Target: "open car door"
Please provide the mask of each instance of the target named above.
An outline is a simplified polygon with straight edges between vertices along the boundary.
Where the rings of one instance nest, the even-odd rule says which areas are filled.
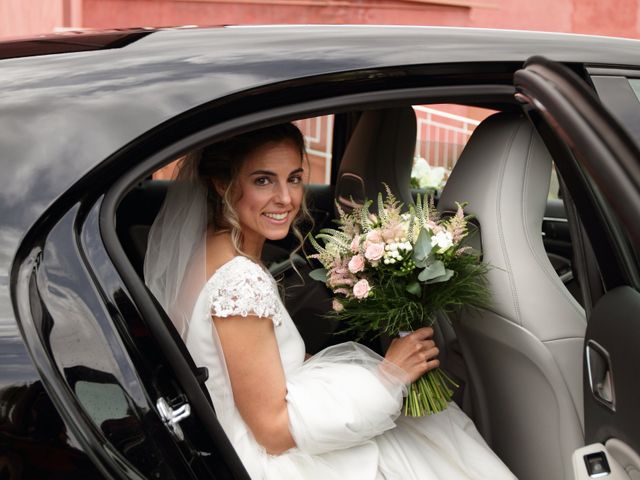
[[[598,278],[584,281],[600,282],[601,295],[584,307],[589,315],[584,345],[583,377],[585,446],[575,452],[572,460],[576,479],[600,477],[610,479],[640,479],[640,285],[637,253],[640,249],[640,151],[635,141],[603,106],[588,85],[568,68],[540,57],[533,57],[514,76],[516,96],[542,136],[553,156],[557,167],[575,204],[580,223],[593,247],[599,272]]]

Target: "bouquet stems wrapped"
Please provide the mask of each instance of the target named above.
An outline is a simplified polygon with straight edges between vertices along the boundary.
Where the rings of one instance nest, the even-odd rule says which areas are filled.
[[[441,217],[426,197],[418,199],[417,204],[405,212],[387,188],[386,196],[378,195],[378,214],[370,213],[371,202],[349,214],[341,211],[337,229],[325,229],[310,239],[317,253],[311,256],[324,266],[312,272],[312,278],[325,282],[334,294],[333,315],[359,338],[368,333],[393,337],[424,326],[431,326],[438,312],[446,313],[465,306],[478,308],[487,307],[489,296],[485,281],[487,266],[481,262],[479,255],[463,243],[469,234],[469,223],[460,204],[455,214],[447,218]],[[442,369],[433,369],[411,385],[404,403],[404,415],[419,416],[439,412],[446,408],[457,386]]]

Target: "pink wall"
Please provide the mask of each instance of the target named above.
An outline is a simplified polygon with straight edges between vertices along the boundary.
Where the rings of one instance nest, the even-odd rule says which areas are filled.
[[[454,7],[402,1],[338,1],[334,2],[314,0],[276,0],[272,2],[257,0],[252,1],[204,0],[187,1],[161,0],[154,1],[146,0],[85,0],[84,21],[87,26],[103,28],[113,21],[123,25],[136,25],[144,22],[159,25],[194,24],[217,25],[221,24],[300,23],[316,24],[320,23],[335,24],[428,24],[431,18],[433,24],[462,25],[468,23],[470,8]]]
[[[638,38],[640,37],[640,2],[628,0],[617,1],[587,0],[580,0],[574,9],[572,15],[572,31],[579,32],[586,32],[603,35],[620,36]]]
[[[38,32],[50,32],[57,26],[61,25],[62,17],[62,2],[59,0],[45,0],[37,2],[30,0],[0,0],[0,35],[7,36],[22,36],[32,34]]]
[[[193,24],[202,25],[276,23],[321,23],[446,25],[588,33],[640,38],[640,0],[603,1],[599,0],[341,0],[67,0],[0,0],[0,36],[11,36],[50,32],[62,28],[98,28],[148,26],[163,26]]]

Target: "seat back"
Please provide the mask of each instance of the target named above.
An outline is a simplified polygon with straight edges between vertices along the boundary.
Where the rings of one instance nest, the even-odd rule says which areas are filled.
[[[336,184],[335,198],[339,205],[347,211],[364,203],[365,198],[374,201],[373,211],[376,207],[377,193],[384,190],[383,183],[387,184],[398,199],[406,205],[412,203],[410,184],[410,178],[416,142],[416,118],[412,106],[397,107],[364,111],[361,116],[350,139],[341,161]]]
[[[518,113],[499,113],[490,117],[479,125],[465,148],[444,189],[438,206],[442,210],[454,210],[456,201],[469,201],[467,211],[477,217],[480,227],[484,261],[492,266],[488,276],[493,306],[488,310],[460,315],[454,322],[471,376],[477,425],[491,446],[521,480],[545,478],[572,480],[571,455],[576,448],[583,445],[582,353],[586,323],[584,311],[566,289],[553,268],[544,249],[541,232],[548,191],[552,161],[549,153],[529,121]]]

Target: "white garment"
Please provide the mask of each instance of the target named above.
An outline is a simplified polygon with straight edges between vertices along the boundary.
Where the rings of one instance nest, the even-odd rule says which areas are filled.
[[[420,418],[400,416],[404,384],[390,376],[383,378],[378,367],[382,359],[364,346],[351,342],[328,348],[306,361],[304,343],[280,299],[275,281],[263,268],[245,257],[237,256],[222,266],[207,282],[196,301],[186,338],[186,344],[196,363],[209,369],[209,379],[206,384],[211,394],[219,420],[252,479],[323,479],[350,480],[387,479],[391,480],[434,479],[511,479],[515,478],[485,443],[468,417],[453,402],[445,412]],[[255,315],[272,318],[287,385],[287,398],[292,436],[298,446],[278,456],[269,455],[255,440],[235,407],[229,385],[226,368],[217,352],[220,347],[211,318],[212,314],[219,317]]]

